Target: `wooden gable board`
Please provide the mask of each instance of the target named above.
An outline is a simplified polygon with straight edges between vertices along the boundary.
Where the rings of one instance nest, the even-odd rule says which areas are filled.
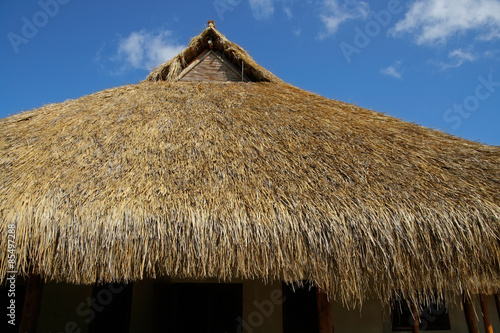
[[[230,62],[220,55],[211,50],[209,50],[199,56],[187,67],[180,73],[178,80],[184,82],[201,82],[199,81],[224,82],[231,81],[238,82],[243,81],[248,82],[248,78],[244,75],[242,80],[242,73],[237,70]]]

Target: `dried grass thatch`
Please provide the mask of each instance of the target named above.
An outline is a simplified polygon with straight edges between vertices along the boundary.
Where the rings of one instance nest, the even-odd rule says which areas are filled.
[[[216,277],[225,281],[233,278],[294,281],[309,280],[338,299],[355,303],[373,293],[387,303],[396,291],[409,298],[420,299],[430,292],[455,294],[499,292],[500,286],[500,147],[471,142],[355,106],[322,97],[269,78],[271,82],[245,83],[186,83],[149,80],[26,112],[0,120],[0,234],[5,236],[7,224],[16,224],[17,271],[25,275],[31,267],[46,279],[88,284],[119,279],[134,280],[163,275],[195,278]],[[8,270],[5,254],[0,257],[0,275],[3,280]],[[169,77],[171,64],[151,74],[155,77]],[[6,249],[7,237],[0,237],[0,248]]]

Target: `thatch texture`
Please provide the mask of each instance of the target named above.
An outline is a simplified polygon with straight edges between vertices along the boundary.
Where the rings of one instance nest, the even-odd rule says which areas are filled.
[[[148,81],[109,90],[5,118],[0,121],[0,248],[5,249],[7,224],[16,224],[17,271],[26,274],[30,265],[45,278],[85,284],[121,279],[134,280],[162,275],[197,278],[212,277],[294,281],[309,280],[340,300],[360,302],[371,292],[387,303],[395,290],[413,299],[432,291],[454,294],[500,292],[500,148],[471,142],[374,112],[310,93],[280,82],[238,83],[187,83]],[[8,269],[5,254],[0,259],[0,275],[3,280]]]

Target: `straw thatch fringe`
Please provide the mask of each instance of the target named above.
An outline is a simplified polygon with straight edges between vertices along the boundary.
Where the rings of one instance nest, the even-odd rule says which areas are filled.
[[[433,292],[460,295],[465,291],[488,294],[500,291],[500,190],[500,148],[474,143],[278,83],[171,83],[146,81],[136,85],[113,89],[0,120],[0,236],[0,248],[6,249],[6,225],[16,223],[17,271],[26,274],[31,264],[45,279],[91,284],[97,281],[132,280],[160,276],[231,279],[235,278],[292,281],[309,280],[335,297],[356,306],[372,292],[387,304],[396,293],[420,301]],[[0,257],[0,275],[3,280],[8,269],[5,254]]]
[[[146,81],[165,81],[172,82],[178,80],[180,72],[185,68],[198,56],[205,50],[209,49],[208,43],[211,41],[214,51],[224,55],[236,68],[242,68],[245,75],[252,81],[257,82],[262,81],[279,83],[283,81],[270,72],[259,65],[251,58],[247,52],[238,45],[228,40],[227,38],[214,28],[209,26],[199,35],[193,38],[187,48],[172,59],[161,65],[150,73],[147,78]]]

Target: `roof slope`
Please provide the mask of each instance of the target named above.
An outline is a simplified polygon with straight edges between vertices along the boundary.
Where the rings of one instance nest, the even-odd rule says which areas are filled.
[[[109,90],[5,118],[0,121],[0,230],[5,236],[8,223],[16,225],[17,270],[26,274],[30,265],[45,278],[80,283],[121,279],[134,280],[161,275],[198,278],[217,277],[224,281],[234,278],[283,279],[287,281],[309,280],[343,301],[361,301],[368,296],[367,285],[383,302],[389,302],[395,290],[415,299],[432,290],[455,294],[467,291],[490,293],[500,291],[500,148],[471,142],[355,106],[321,97],[281,82],[235,83],[188,83],[147,80],[141,83]],[[0,275],[3,279],[9,269],[4,255],[0,260]],[[7,248],[7,237],[0,237],[0,248]]]

